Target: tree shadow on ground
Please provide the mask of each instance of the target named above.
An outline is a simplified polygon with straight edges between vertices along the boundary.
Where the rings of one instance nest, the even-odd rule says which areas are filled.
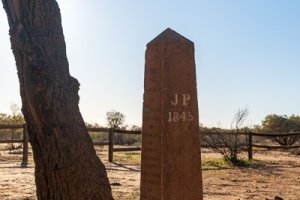
[[[136,169],[132,167],[129,166],[131,165],[127,165],[116,163],[114,162],[113,164],[119,168],[110,167],[105,168],[108,170],[117,171],[125,171],[136,172],[140,173],[141,171],[140,169]],[[140,166],[137,164],[133,164],[130,166]],[[118,169],[120,168],[121,168],[122,169]]]

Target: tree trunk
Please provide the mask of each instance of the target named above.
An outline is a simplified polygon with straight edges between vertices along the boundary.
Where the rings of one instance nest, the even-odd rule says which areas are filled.
[[[2,0],[3,5],[7,15],[10,28],[10,36],[13,53],[15,57],[20,85],[20,90],[22,101],[22,111],[28,124],[28,130],[30,142],[32,146],[35,165],[35,178],[37,190],[37,197],[42,200],[53,199],[72,200],[81,199],[96,199],[107,200],[113,199],[110,186],[106,172],[105,167],[97,156],[94,149],[78,107],[79,99],[78,93],[79,87],[78,81],[74,78],[70,76],[65,44],[61,23],[60,11],[56,0]]]

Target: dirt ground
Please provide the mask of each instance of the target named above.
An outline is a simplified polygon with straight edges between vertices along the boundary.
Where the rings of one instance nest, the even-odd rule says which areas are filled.
[[[282,151],[254,151],[254,158],[259,164],[248,167],[229,167],[203,168],[204,196],[204,200],[272,200],[275,196],[279,196],[286,200],[300,200],[300,156],[294,155],[288,152]],[[34,164],[30,155],[29,168],[20,168],[21,158],[21,154],[17,152],[12,153],[8,151],[0,151],[0,199],[7,200],[30,200],[35,199],[34,170]],[[116,200],[135,200],[139,199],[140,164],[108,163],[107,160],[106,150],[97,149],[97,154],[99,155],[106,166],[109,178],[112,185],[113,194]],[[221,158],[219,155],[207,149],[202,149],[202,159],[213,158]]]

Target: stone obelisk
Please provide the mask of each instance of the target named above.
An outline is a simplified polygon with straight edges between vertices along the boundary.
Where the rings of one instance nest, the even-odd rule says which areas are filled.
[[[201,161],[199,134],[198,105],[197,100],[196,75],[194,53],[194,43],[172,30],[168,28],[149,43],[147,44],[145,70],[143,114],[142,141],[141,187],[141,200],[203,200],[202,184]]]

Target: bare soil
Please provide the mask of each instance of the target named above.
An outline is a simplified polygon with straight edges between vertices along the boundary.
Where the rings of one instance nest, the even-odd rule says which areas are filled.
[[[300,156],[292,154],[286,151],[264,151],[254,151],[254,158],[258,164],[250,167],[229,167],[203,168],[204,194],[204,200],[273,200],[275,196],[279,196],[285,200],[300,200]],[[36,199],[35,195],[34,172],[34,164],[30,153],[30,160],[28,168],[20,168],[22,152],[15,151],[11,152],[2,150],[0,153],[0,200],[31,200]],[[107,153],[106,149],[96,148],[98,154],[106,166],[109,178],[112,185],[113,194],[116,200],[135,200],[139,199],[140,165],[127,163],[111,163],[107,162]],[[213,158],[220,158],[221,156],[207,149],[202,149],[202,159]]]

